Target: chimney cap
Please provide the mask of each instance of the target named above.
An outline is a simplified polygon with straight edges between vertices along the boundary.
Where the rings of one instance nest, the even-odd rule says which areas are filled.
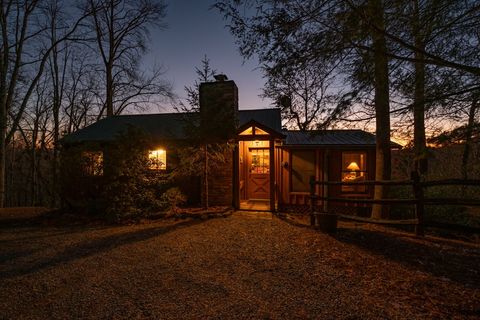
[[[219,74],[212,76],[214,77],[216,81],[222,82],[228,80],[228,77],[224,74]]]

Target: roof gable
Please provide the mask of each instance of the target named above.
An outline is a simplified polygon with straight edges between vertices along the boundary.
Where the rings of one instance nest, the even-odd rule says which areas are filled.
[[[252,120],[279,133],[282,133],[281,116],[280,109],[276,108],[272,108],[270,109],[260,109],[240,110],[238,115],[239,117],[239,126],[241,127]]]
[[[282,133],[262,124],[262,123],[259,122],[255,120],[251,120],[241,125],[237,130],[237,134],[242,136],[242,137],[246,138],[250,136],[251,138],[260,137],[271,136],[275,138],[285,138],[285,137]],[[251,127],[255,127],[256,131],[258,130],[262,132],[258,134],[258,133],[250,135],[243,135],[242,133],[246,130]]]

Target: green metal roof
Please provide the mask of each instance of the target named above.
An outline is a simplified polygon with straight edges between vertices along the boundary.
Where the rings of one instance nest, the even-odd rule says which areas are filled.
[[[286,135],[285,146],[307,146],[309,145],[338,146],[346,145],[351,146],[376,146],[376,137],[374,134],[361,130],[313,130],[307,131],[289,130],[282,132]],[[391,142],[393,148],[399,148],[402,146],[394,142]]]
[[[174,140],[189,139],[186,129],[190,123],[194,123],[200,119],[198,113],[160,113],[158,114],[146,114],[124,115],[113,116],[102,119],[63,138],[62,142],[66,144],[86,142],[104,142],[113,141],[117,136],[131,127],[139,129],[143,131],[154,139],[159,140]],[[239,118],[239,126],[248,122],[254,120],[272,129],[281,133],[281,118],[279,109],[258,109],[256,110],[240,110],[238,114]]]
[[[115,140],[119,134],[126,132],[129,126],[141,130],[156,140],[180,140],[189,139],[187,131],[188,125],[199,120],[199,113],[160,113],[158,114],[147,114],[121,115],[104,118],[63,138],[61,143],[68,144],[86,142],[107,142]],[[322,145],[326,146],[339,145],[374,146],[376,141],[375,135],[361,130],[316,130],[306,131],[288,130],[282,131],[280,109],[252,109],[248,110],[240,110],[238,114],[239,120],[239,127],[253,120],[277,132],[286,136],[285,146],[307,146]],[[392,147],[397,148],[402,146],[392,142]]]

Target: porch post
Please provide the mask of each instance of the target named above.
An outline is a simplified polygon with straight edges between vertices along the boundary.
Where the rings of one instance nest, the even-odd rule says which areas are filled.
[[[329,179],[329,163],[330,149],[325,149],[324,153],[323,162],[323,181],[328,183]],[[324,184],[322,188],[323,190],[323,197],[328,197],[329,195],[329,186]],[[323,200],[323,212],[328,212],[328,200]]]
[[[270,169],[270,211],[275,212],[276,212],[275,203],[275,164],[274,143],[274,139],[270,138],[269,143],[269,149]]]
[[[235,140],[235,144],[233,152],[233,197],[232,202],[234,209],[238,210],[240,206],[239,205],[239,152],[239,141]]]

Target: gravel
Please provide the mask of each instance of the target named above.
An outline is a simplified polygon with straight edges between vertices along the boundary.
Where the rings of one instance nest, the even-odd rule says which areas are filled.
[[[329,236],[290,221],[281,220],[269,214],[237,213],[228,217],[204,220],[192,219],[157,221],[127,226],[110,226],[43,222],[38,219],[31,221],[0,219],[0,319],[132,318],[183,319],[199,318],[240,319],[250,318],[269,319],[313,318],[330,319],[480,319],[480,245],[432,237],[418,239],[410,235],[390,230],[343,223],[336,236]]]

